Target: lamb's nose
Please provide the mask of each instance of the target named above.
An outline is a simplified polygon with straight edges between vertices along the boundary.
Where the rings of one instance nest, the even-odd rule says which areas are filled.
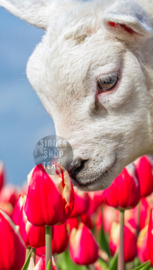
[[[78,174],[84,167],[84,165],[88,160],[77,159],[73,161],[70,165],[68,169],[68,171],[70,174],[70,175],[74,176]]]

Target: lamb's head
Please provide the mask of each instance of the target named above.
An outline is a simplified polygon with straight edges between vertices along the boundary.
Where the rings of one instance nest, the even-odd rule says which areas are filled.
[[[153,86],[153,76],[150,71],[153,66],[153,38],[152,22],[145,10],[132,0],[115,1],[95,0],[88,2],[78,2],[67,0],[43,0],[31,3],[31,0],[22,1],[22,8],[17,0],[13,0],[11,4],[4,0],[0,0],[1,5],[17,16],[37,26],[46,30],[46,34],[30,58],[27,67],[27,76],[55,123],[56,133],[69,141],[73,149],[73,161],[69,166],[69,170],[75,183],[84,190],[94,190],[106,188],[125,166],[139,156],[153,152],[153,133],[152,129],[153,111],[150,106],[153,101],[153,94],[151,90]]]

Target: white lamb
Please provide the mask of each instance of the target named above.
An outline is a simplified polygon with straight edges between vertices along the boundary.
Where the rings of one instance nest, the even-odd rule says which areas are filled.
[[[43,40],[36,48],[29,60],[27,67],[27,77],[54,121],[57,134],[68,140],[73,148],[74,160],[71,165],[69,171],[73,178],[74,183],[81,188],[88,191],[102,189],[108,187],[113,179],[118,175],[125,166],[140,156],[153,153],[153,0],[94,0],[85,2],[66,0],[0,0],[0,5],[13,14],[33,25],[46,30]]]

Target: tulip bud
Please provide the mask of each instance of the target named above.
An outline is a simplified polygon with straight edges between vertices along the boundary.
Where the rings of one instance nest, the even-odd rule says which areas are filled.
[[[141,198],[148,196],[153,192],[153,179],[152,166],[151,162],[147,156],[143,156],[135,161],[134,163],[136,167],[139,180],[140,186],[140,192]]]
[[[12,269],[19,270],[21,269],[24,263],[25,259],[25,246],[23,241],[18,231],[18,229],[14,224],[7,214],[0,210],[0,259],[0,270],[8,270]]]
[[[143,263],[148,261],[149,259],[148,243],[148,225],[146,225],[140,232],[138,236],[137,245],[137,251],[139,260]]]
[[[74,201],[74,192],[72,184],[69,176],[67,172],[62,170],[61,171],[60,175],[51,175],[53,176],[48,175],[42,165],[37,165],[31,172],[28,177],[29,183],[27,197],[24,209],[28,219],[33,225],[38,226],[44,226],[46,225],[51,226],[56,224],[63,223],[68,219],[73,209]]]
[[[135,166],[131,163],[125,168],[123,170],[119,176],[114,180],[110,187],[103,191],[103,197],[106,204],[120,210],[124,210],[126,209],[135,207],[138,203],[140,199],[140,191],[139,180],[138,180]]]
[[[44,257],[45,255],[45,249],[46,251],[45,246],[42,247],[40,247],[36,249],[36,255],[39,257]]]
[[[81,223],[78,230],[74,228],[71,233],[70,236],[70,247],[69,245],[70,255],[71,257],[74,262],[79,265],[89,265],[94,263],[98,258],[98,250],[99,248],[91,232],[85,225]]]
[[[140,205],[135,207],[136,208],[130,209],[125,211],[125,223],[129,221],[130,219],[134,219],[135,221],[135,223],[137,223],[138,217],[139,214],[139,231],[140,231],[147,225],[149,218],[150,212],[150,208],[149,204],[146,199],[147,198],[142,198],[140,201]],[[140,210],[140,214],[139,212]]]
[[[98,209],[97,216],[95,222],[95,227],[97,231],[98,233],[99,231],[102,227],[103,223],[103,218],[101,209]]]
[[[34,263],[33,258],[31,258],[30,263],[28,269],[29,270],[45,270],[45,257],[40,257],[42,258],[39,258],[35,266],[34,267]],[[55,262],[54,258],[52,256],[52,270],[58,270],[58,269]]]
[[[79,223],[78,219],[76,218],[70,218],[66,221],[67,227],[69,232],[71,232],[73,228],[74,228],[78,229]]]
[[[94,265],[95,270],[104,270],[100,264],[99,262],[96,262]]]
[[[113,222],[116,221],[116,222],[119,221],[119,211],[115,209],[112,207],[105,205],[104,204],[103,211],[103,218],[104,216],[103,221],[104,230],[106,233],[110,233],[111,227]]]
[[[124,261],[127,262],[134,260],[137,255],[137,247],[136,245],[137,241],[136,232],[132,227],[130,224],[128,224],[124,226]],[[115,253],[116,252],[118,247],[119,247],[119,238],[120,226],[118,223],[114,222],[113,221],[112,227],[110,233],[110,240],[109,244],[112,257]]]
[[[12,204],[13,208],[15,206],[18,196],[18,192],[15,186],[8,184],[4,186],[1,191],[0,202],[3,202]]]
[[[7,214],[10,218],[12,218],[13,212],[13,208],[12,204],[5,202],[0,202],[0,210],[1,210]]]
[[[24,211],[24,205],[26,200],[26,196],[25,195],[23,196],[20,195],[16,204],[13,215],[13,220],[15,224],[19,226],[19,231],[27,247],[30,246],[34,248],[36,248],[41,247],[45,245],[45,227],[38,227],[31,224],[27,219],[27,217]]]
[[[65,251],[68,245],[68,239],[69,241],[68,233],[66,227],[66,223],[65,223],[61,225],[56,225],[52,227],[54,229],[54,233],[52,239],[52,254],[59,254]],[[45,256],[45,246],[37,249],[36,252],[38,256]]]
[[[152,207],[150,214],[149,224],[148,229],[148,245],[149,255],[151,262],[152,267],[153,265],[153,209]]]
[[[83,214],[85,215],[81,215],[81,222],[86,225],[89,229],[92,229],[93,226],[91,218],[88,214]]]
[[[150,210],[151,210],[149,205],[146,199],[147,198],[142,198],[140,204],[140,223],[139,230],[142,230],[147,224],[149,220]]]
[[[66,223],[65,223],[61,225],[55,225],[54,228],[54,234],[52,240],[52,253],[55,254],[59,254],[65,251],[68,245],[68,239],[69,241],[68,233],[66,227]]]
[[[82,192],[84,191],[78,190],[75,186],[74,191],[75,197],[74,201],[74,205],[73,210],[71,214],[70,218],[79,216],[87,212],[89,205],[89,197],[87,192]]]
[[[5,178],[5,172],[4,165],[2,161],[0,161],[0,192],[3,186],[4,186]]]
[[[92,192],[88,192],[89,198],[89,200],[90,204],[89,202],[88,214],[90,215],[94,214],[101,205],[102,205],[103,201],[103,192],[101,191],[96,191]]]

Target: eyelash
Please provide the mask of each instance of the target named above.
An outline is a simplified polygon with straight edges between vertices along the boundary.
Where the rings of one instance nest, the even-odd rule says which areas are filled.
[[[113,89],[116,85],[119,79],[119,77],[118,73],[114,72],[115,73],[104,75],[102,75],[97,78],[97,85],[99,94],[113,90]]]

